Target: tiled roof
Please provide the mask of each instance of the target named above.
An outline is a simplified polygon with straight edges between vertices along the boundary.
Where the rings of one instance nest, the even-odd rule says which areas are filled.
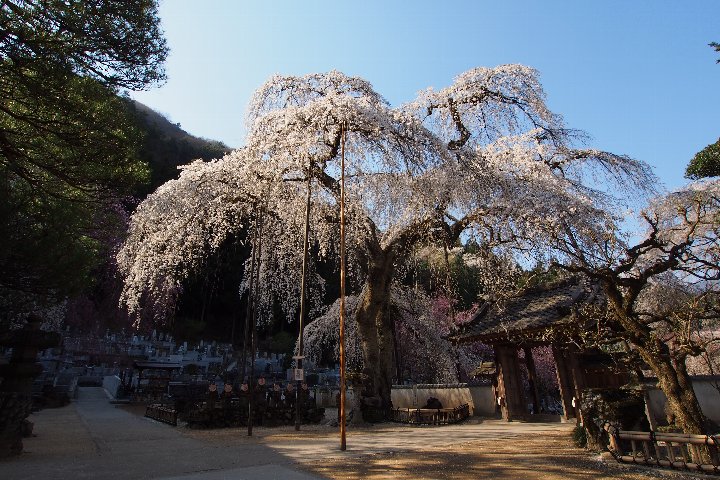
[[[574,320],[572,313],[572,307],[577,304],[592,301],[596,296],[598,289],[590,284],[585,280],[574,276],[549,285],[528,289],[517,296],[508,299],[502,307],[498,307],[481,309],[470,321],[460,334],[454,336],[454,340],[461,343],[501,338],[505,336],[508,338],[520,336],[527,332],[537,332],[551,326],[570,322]]]

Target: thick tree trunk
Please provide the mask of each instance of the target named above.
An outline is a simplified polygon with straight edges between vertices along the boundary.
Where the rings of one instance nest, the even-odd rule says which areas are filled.
[[[658,378],[658,385],[666,396],[669,407],[674,416],[675,423],[684,433],[695,434],[707,434],[707,422],[692,386],[692,382],[686,368],[684,356],[674,358],[670,348],[663,342],[653,335],[653,331],[629,312],[629,307],[625,304],[625,300],[617,287],[606,283],[605,291],[618,319],[626,333],[626,338],[637,350],[641,357],[651,368]]]
[[[641,357],[650,367],[658,379],[658,385],[665,395],[671,412],[674,416],[674,422],[684,433],[695,434],[707,434],[707,422],[693,388],[691,379],[687,371],[684,358],[674,358],[668,346],[656,338],[645,339],[641,337],[632,341]]]
[[[664,352],[659,355],[653,355],[645,349],[637,348],[642,357],[650,366],[658,377],[658,385],[666,396],[668,406],[674,418],[674,422],[684,433],[705,435],[710,433],[707,420],[702,411],[692,385],[690,377],[686,369],[684,358],[672,358],[666,345],[662,345]],[[709,463],[709,452],[701,450],[691,450],[691,457],[695,463]]]
[[[650,355],[644,348],[638,348],[640,354],[656,374],[658,378],[658,385],[665,395],[670,409],[674,417],[675,424],[686,433],[695,434],[706,434],[706,420],[692,386],[692,382],[683,361],[673,362],[670,357],[665,355],[659,356]]]
[[[363,373],[364,378],[361,394],[368,404],[373,404],[379,408],[391,408],[391,389],[393,370],[394,347],[395,347],[392,324],[388,314],[390,302],[390,291],[394,267],[394,253],[377,249],[371,257],[367,279],[356,318],[363,354],[364,368]]]
[[[651,368],[658,378],[658,385],[665,395],[670,409],[674,417],[675,424],[686,433],[695,434],[706,434],[706,419],[700,407],[699,402],[692,386],[692,382],[684,364],[684,359],[673,361],[668,348],[665,344],[655,345],[656,348],[649,349],[645,346],[636,344],[640,356]]]

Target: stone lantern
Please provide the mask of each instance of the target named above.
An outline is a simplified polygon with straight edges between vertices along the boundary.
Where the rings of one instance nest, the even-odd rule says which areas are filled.
[[[59,345],[60,341],[60,334],[53,332],[40,331],[42,320],[38,315],[31,315],[26,325],[23,329],[9,331],[0,334],[0,345],[12,347],[13,351],[9,364],[0,365],[0,376],[2,380],[0,384],[0,458],[19,454],[22,450],[22,441],[23,425],[32,408],[32,387],[33,379],[39,375],[43,369],[41,365],[37,363],[37,356],[39,351]]]

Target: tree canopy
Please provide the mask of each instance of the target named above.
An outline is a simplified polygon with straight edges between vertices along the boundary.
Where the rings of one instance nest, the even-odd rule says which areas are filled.
[[[696,154],[689,163],[686,169],[685,176],[688,178],[697,180],[703,178],[720,176],[720,140],[707,146]]]
[[[2,214],[0,224],[0,287],[3,303],[23,292],[33,295],[65,294],[86,284],[91,270],[108,236],[117,231],[120,200],[148,178],[148,168],[137,156],[141,135],[126,100],[117,96],[119,89],[145,88],[164,80],[163,63],[168,51],[159,28],[155,0],[112,1],[8,0],[0,5],[0,189]]]
[[[92,78],[107,86],[137,90],[156,84],[165,80],[164,65],[168,50],[159,25],[156,0],[4,0],[1,5],[0,42],[1,76],[22,84],[42,83],[47,75],[52,77],[61,72]],[[35,71],[37,76],[27,75]]]
[[[712,42],[708,45],[711,46],[716,52],[720,52],[720,43],[714,42]],[[715,62],[720,63],[720,59],[719,59]]]
[[[297,310],[304,209],[308,185],[312,188],[311,240],[322,256],[336,253],[338,225],[339,165],[345,131],[347,230],[350,272],[362,289],[355,318],[362,343],[364,369],[370,380],[362,395],[380,397],[387,404],[392,373],[393,336],[389,316],[396,267],[411,257],[415,249],[428,244],[453,245],[462,234],[488,249],[512,249],[540,253],[546,251],[548,237],[570,231],[601,240],[615,220],[607,207],[615,204],[613,197],[588,184],[600,178],[610,179],[621,193],[629,184],[637,193],[653,182],[647,165],[623,156],[577,146],[585,137],[563,125],[562,118],[547,108],[536,70],[520,65],[506,65],[493,68],[476,68],[462,74],[447,89],[422,91],[415,101],[393,108],[364,80],[334,71],[300,77],[274,76],[255,93],[249,109],[247,145],[209,164],[196,162],[184,168],[178,180],[166,183],[139,206],[131,221],[129,236],[117,258],[125,277],[124,302],[137,310],[143,297],[161,298],[177,294],[183,279],[223,242],[224,237],[248,226],[245,220],[263,212],[261,301],[269,308],[277,300],[291,316]],[[310,280],[316,291],[323,286]]]
[[[604,342],[627,342],[633,350],[628,355],[635,355],[649,366],[655,374],[679,426],[688,433],[706,433],[707,426],[692,387],[687,366],[687,360],[716,350],[720,340],[717,333],[720,322],[718,307],[720,288],[720,221],[720,181],[699,182],[656,199],[642,212],[641,219],[647,227],[647,233],[641,241],[631,246],[616,242],[587,241],[572,237],[557,239],[557,249],[567,256],[565,268],[584,273],[600,282],[607,298],[607,309],[597,312],[597,332]]]
[[[720,140],[707,146],[696,154],[691,160],[686,168],[685,177],[696,180],[703,178],[718,176],[720,175]],[[720,44],[713,42],[709,44],[716,52],[720,52]],[[720,58],[717,62],[720,63]]]

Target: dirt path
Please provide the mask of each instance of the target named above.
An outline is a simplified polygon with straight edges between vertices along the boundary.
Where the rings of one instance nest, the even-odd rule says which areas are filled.
[[[4,480],[27,479],[67,479],[71,478],[197,480],[241,479],[309,480],[322,478],[341,479],[426,479],[529,478],[566,480],[581,479],[635,479],[657,478],[658,472],[647,469],[622,470],[613,462],[604,464],[598,456],[573,447],[570,442],[571,424],[551,424],[507,423],[500,421],[468,421],[462,424],[439,427],[414,427],[392,424],[348,428],[346,452],[340,452],[337,427],[322,425],[303,426],[299,433],[292,426],[272,428],[255,427],[253,437],[248,437],[246,428],[207,430],[192,430],[182,426],[174,427],[144,418],[142,408],[121,409],[109,404],[101,389],[84,388],[76,402],[64,408],[44,410],[31,416],[37,436],[25,440],[25,452],[17,458],[0,462],[0,478]],[[663,476],[686,479],[690,476],[668,473]]]
[[[325,464],[315,464],[308,467],[312,472],[332,479],[418,479],[456,479],[460,480],[484,478],[499,479],[523,479],[527,478],[567,480],[572,479],[609,479],[613,478],[636,479],[648,478],[646,473],[628,473],[612,468],[600,461],[597,455],[591,455],[570,445],[568,432],[554,431],[527,438],[496,440],[487,438],[417,450],[388,451],[359,456],[348,460],[336,459]]]
[[[623,479],[636,480],[661,477],[677,479],[699,477],[673,472],[662,472],[640,467],[631,468],[602,460],[600,456],[574,447],[570,440],[571,424],[533,424],[490,420],[482,422],[472,421],[459,425],[439,427],[417,427],[389,424],[348,429],[347,451],[340,452],[337,429],[326,426],[303,426],[302,432],[295,432],[292,427],[254,430],[253,441],[247,437],[246,429],[232,429],[189,431],[185,434],[212,444],[244,443],[258,441],[286,457],[291,458],[309,472],[326,478],[337,479],[444,479],[475,480],[479,478],[506,479],[526,478],[567,480],[578,479]]]

